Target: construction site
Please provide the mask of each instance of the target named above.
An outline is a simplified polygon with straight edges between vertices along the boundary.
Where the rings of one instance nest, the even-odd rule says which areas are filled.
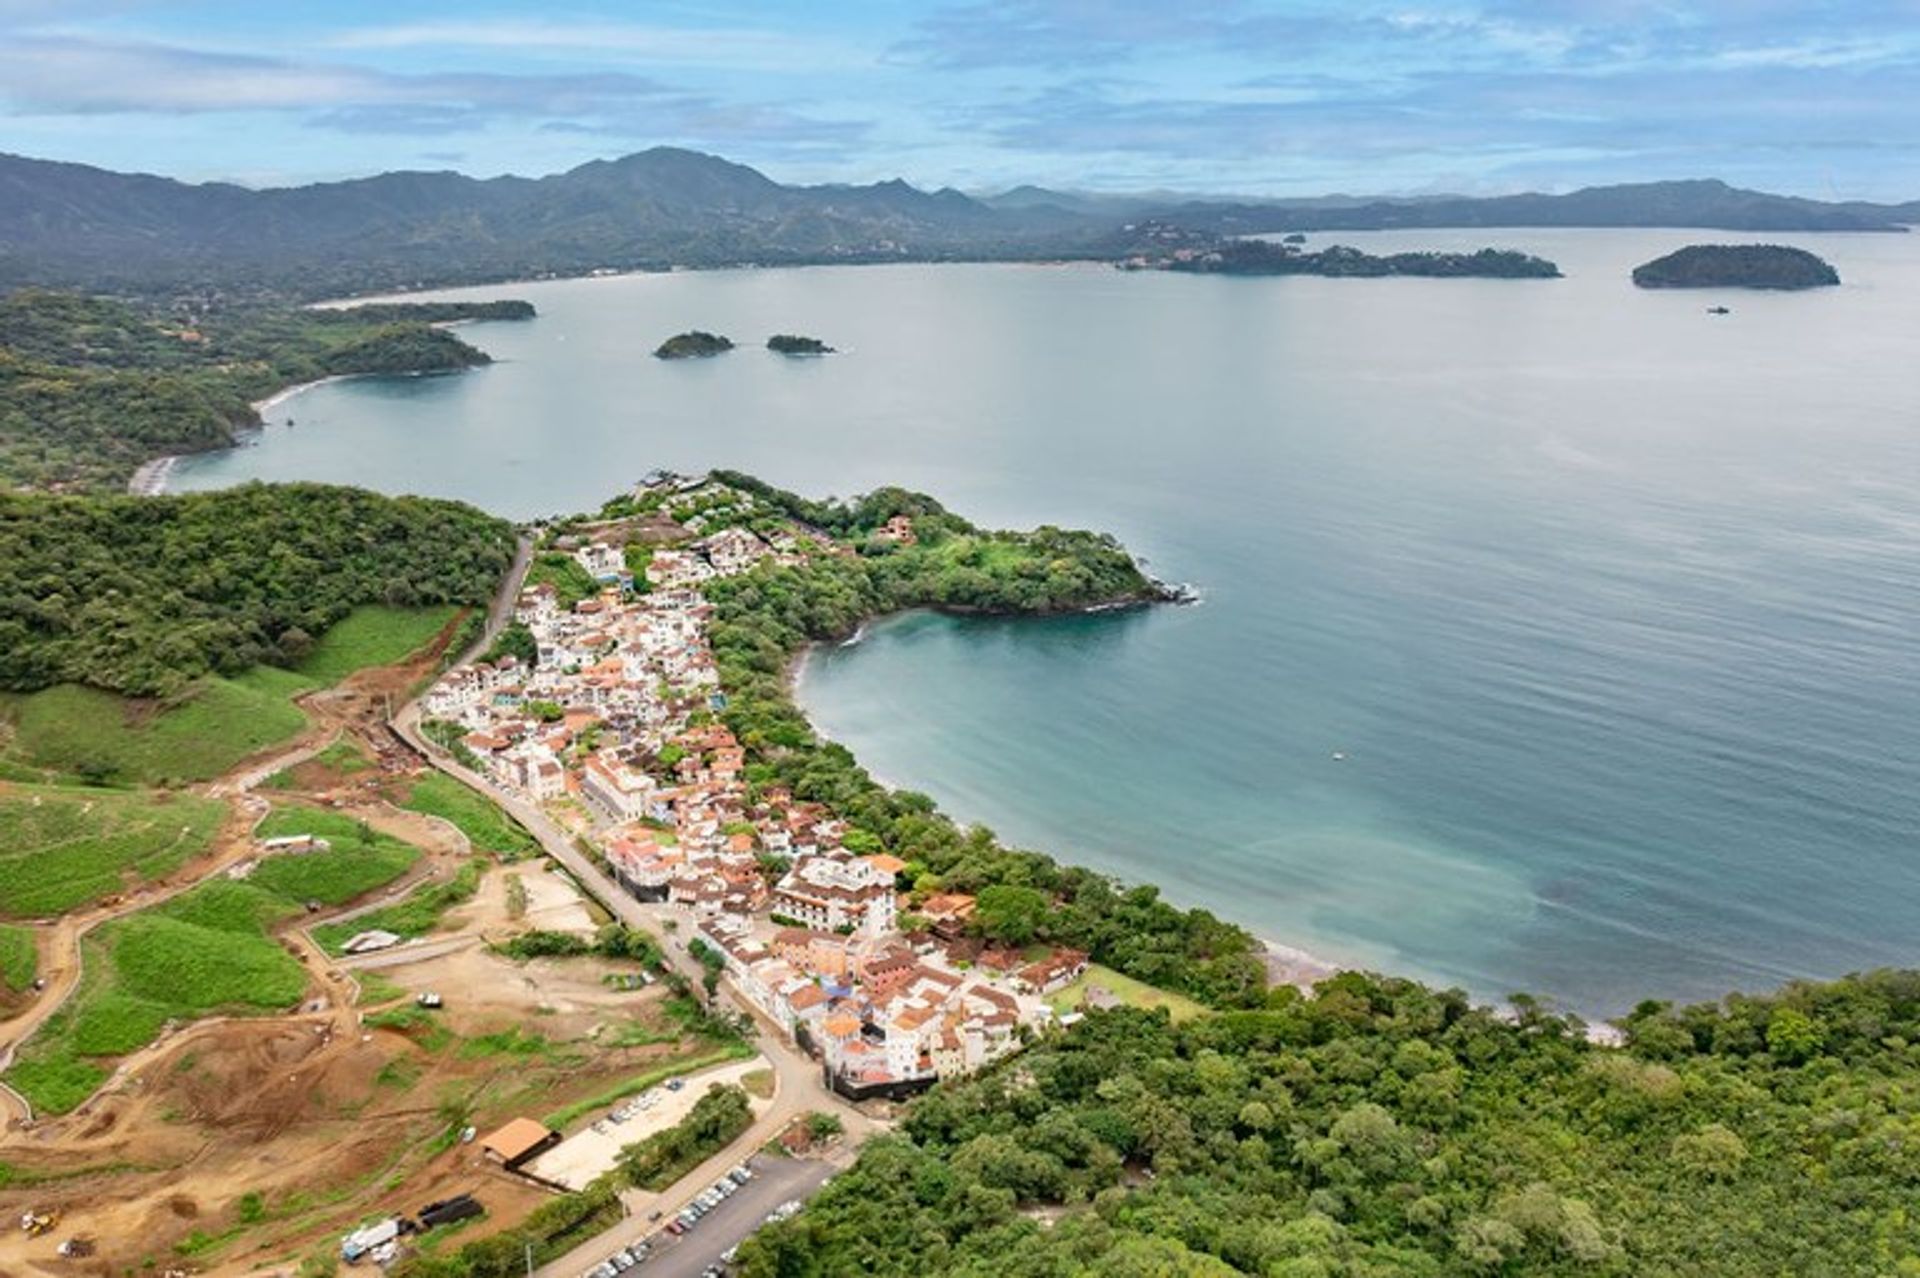
[[[715,1045],[632,959],[581,956],[516,960],[498,947],[530,929],[591,939],[606,920],[563,871],[482,846],[446,818],[396,806],[424,767],[387,725],[387,710],[439,660],[435,650],[401,665],[367,671],[300,701],[311,726],[298,740],[196,789],[229,805],[232,814],[206,852],[165,877],[34,928],[41,977],[33,993],[0,1009],[0,1066],[6,1066],[98,978],[93,930],[320,843],[294,838],[267,849],[255,832],[270,807],[287,826],[307,810],[410,846],[418,855],[403,875],[364,896],[306,911],[269,927],[270,940],[299,965],[306,988],[285,1011],[168,1021],[153,1041],[112,1061],[108,1079],[67,1113],[34,1113],[19,1092],[0,1092],[6,1122],[0,1154],[0,1275],[330,1272],[344,1237],[363,1225],[469,1199],[480,1206],[425,1232],[415,1246],[459,1245],[515,1224],[556,1191],[488,1160],[473,1137],[516,1118],[541,1122],[572,1106],[589,1122],[594,1098],[715,1060]],[[349,958],[315,938],[455,882],[470,888],[413,937]]]

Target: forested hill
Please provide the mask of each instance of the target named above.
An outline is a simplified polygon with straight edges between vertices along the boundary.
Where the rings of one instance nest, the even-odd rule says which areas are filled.
[[[358,605],[486,604],[512,559],[515,537],[509,524],[460,503],[387,497],[356,489],[299,484],[155,498],[0,494],[0,689],[32,690],[67,681],[140,696],[168,695],[207,673],[236,674],[258,663],[291,664],[327,629]]]
[[[111,172],[87,166],[0,155],[0,287],[38,284],[153,295],[191,287],[265,291],[305,298],[591,271],[758,264],[1112,257],[1140,218],[1159,218],[1208,234],[1478,226],[1662,226],[1784,231],[1895,230],[1920,219],[1920,204],[1831,203],[1743,190],[1710,180],[1596,187],[1566,194],[1430,199],[1177,200],[1165,196],[1077,197],[1033,189],[983,201],[951,189],[924,191],[897,180],[867,185],[784,186],[751,168],[697,152],[661,147],[535,179],[507,176],[480,181],[450,172],[393,172],[356,180],[270,190]]]
[[[1780,245],[1691,245],[1634,268],[1631,280],[1642,288],[1745,288],[1794,290],[1838,285],[1841,281],[1835,269],[1823,259],[1803,249]]]
[[[0,488],[120,489],[140,463],[155,457],[231,446],[237,430],[259,422],[250,404],[288,385],[336,374],[445,372],[488,363],[486,354],[436,324],[467,319],[531,318],[533,307],[523,302],[386,305],[330,310],[296,310],[186,302],[157,305],[24,289],[0,298]]]
[[[334,296],[426,284],[523,278],[547,273],[764,263],[1036,256],[1064,248],[1102,224],[1058,209],[997,210],[952,190],[924,192],[897,180],[864,186],[784,186],[747,167],[690,151],[663,147],[537,179],[503,177],[481,181],[453,173],[389,173],[358,180],[260,192],[220,183],[199,185],[12,156],[0,156],[0,283],[39,283],[132,292],[193,286],[262,287],[305,297]]]
[[[1643,1278],[1859,1278],[1920,1272],[1920,1047],[1920,973],[1880,974],[1681,1011],[1648,1003],[1629,1018],[1626,1049],[1593,1047],[1564,1023],[1528,1008],[1512,1023],[1453,994],[1355,973],[1324,983],[1313,1000],[1279,989],[1264,1010],[1222,1013],[1172,1025],[1161,1012],[1104,1011],[971,1081],[945,1085],[913,1104],[896,1134],[876,1139],[796,1220],[764,1229],[740,1251],[743,1278],[850,1274],[998,1278],[1268,1275],[1272,1278]]]

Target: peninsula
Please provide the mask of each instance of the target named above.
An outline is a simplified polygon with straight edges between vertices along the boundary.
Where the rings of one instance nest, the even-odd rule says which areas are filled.
[[[153,499],[18,496],[0,523],[17,599],[72,571],[124,585],[84,619],[42,608],[12,619],[1,796],[0,1015],[14,1011],[0,1101],[38,1120],[32,1139],[0,1138],[27,1216],[96,1239],[115,1267],[166,1246],[229,1269],[378,1248],[398,1278],[506,1278],[531,1261],[575,1274],[635,1249],[715,1248],[691,1169],[771,1142],[859,1151],[737,1251],[740,1272],[973,1273],[1010,1248],[1034,1272],[1067,1272],[1108,1251],[1172,1272],[1872,1272],[1884,1234],[1858,1228],[1864,1213],[1907,1240],[1905,1178],[1880,1169],[1911,1115],[1857,1103],[1911,1077],[1920,1024],[1920,974],[1888,971],[1686,1009],[1641,1003],[1606,1046],[1531,998],[1501,1013],[1411,981],[1348,971],[1304,991],[1270,982],[1254,938],[1214,916],[957,824],[924,795],[885,788],[805,721],[784,678],[794,653],[885,613],[917,607],[1026,614],[1146,603],[1164,596],[1112,536],[1056,529],[990,532],[905,488],[813,502],[734,472],[652,476],[592,514],[528,526],[513,572],[509,529],[464,506],[305,485]],[[395,1203],[443,1205],[462,1189],[477,1222],[435,1250],[400,1232]],[[60,953],[60,914],[90,937],[86,982]],[[625,1186],[656,1191],[672,1226],[621,1213]],[[385,662],[296,710],[272,698]],[[497,610],[476,657],[433,672],[481,633],[479,607],[497,582]],[[106,1118],[134,1157],[102,1165],[90,1136]],[[878,1135],[868,1101],[918,1096]],[[87,626],[106,620],[121,644],[106,666]],[[338,1140],[342,1106],[376,1142]],[[154,1224],[136,1236],[107,1228],[131,1210]],[[210,702],[243,697],[269,715],[221,713]],[[30,1234],[6,1244],[39,1257],[56,1244]],[[88,771],[134,789],[75,788]],[[596,930],[581,892],[616,921]],[[168,1162],[184,1132],[201,1154]],[[494,1087],[504,1057],[522,1087]],[[524,868],[543,851],[565,875]]]
[[[659,345],[653,353],[657,359],[709,358],[734,349],[734,343],[727,337],[700,330],[691,330],[671,337]]]
[[[1759,245],[1692,245],[1636,267],[1631,275],[1635,285],[1644,288],[1740,288],[1774,290],[1798,290],[1837,285],[1841,282],[1836,269],[1810,251],[1787,246],[1763,244]]]
[[[1154,246],[1124,258],[1118,265],[1127,270],[1163,270],[1183,273],[1252,276],[1308,275],[1330,277],[1409,276],[1451,278],[1559,279],[1561,272],[1552,261],[1517,251],[1485,248],[1473,253],[1423,251],[1376,255],[1339,244],[1314,252],[1305,251],[1297,242],[1231,238],[1221,239],[1168,226],[1148,230]]]
[[[474,320],[530,320],[535,310],[525,301],[388,303],[331,308],[303,308],[201,299],[157,302],[22,289],[0,297],[0,485],[86,492],[124,488],[139,469],[162,458],[231,447],[245,430],[262,425],[258,405],[289,388],[337,376],[454,372],[489,364],[491,357],[444,326]]]

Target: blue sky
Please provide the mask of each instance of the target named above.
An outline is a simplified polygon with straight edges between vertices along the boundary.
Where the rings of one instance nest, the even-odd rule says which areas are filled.
[[[1001,3],[878,3],[873,0],[700,4],[280,3],[0,0],[0,150],[201,179],[281,184],[410,167],[539,174],[661,143],[713,150],[789,181],[864,181],[899,175],[924,186],[995,189],[1021,182],[1108,190],[1171,189],[1267,193],[1559,190],[1599,182],[1699,175],[1824,198],[1920,199],[1920,1],[1436,0],[1259,3],[1228,0],[1005,0]]]

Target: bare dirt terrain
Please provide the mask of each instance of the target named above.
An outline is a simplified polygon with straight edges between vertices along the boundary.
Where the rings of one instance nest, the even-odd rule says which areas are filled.
[[[427,854],[404,880],[330,915],[296,918],[278,936],[308,971],[308,989],[289,1015],[205,1020],[174,1028],[123,1062],[111,1081],[72,1114],[29,1125],[6,1093],[0,1100],[0,1277],[180,1271],[201,1273],[292,1272],[302,1258],[336,1253],[340,1235],[366,1219],[406,1212],[458,1192],[473,1192],[488,1214],[457,1234],[461,1243],[518,1222],[548,1192],[489,1167],[459,1133],[521,1115],[538,1117],[690,1051],[655,988],[635,991],[601,977],[635,967],[591,958],[512,963],[486,945],[529,926],[590,933],[595,919],[570,883],[538,862],[490,868],[474,898],[451,911],[417,953],[389,952],[377,969],[328,959],[303,929],[387,901],[427,877],[445,879],[474,852],[447,822],[390,806],[380,785],[419,763],[385,725],[389,698],[398,705],[434,666],[447,634],[427,653],[400,666],[364,672],[300,702],[313,724],[299,739],[203,788],[230,801],[233,813],[208,854],[137,894],[38,929],[44,991],[0,1026],[0,1054],[30,1037],[80,983],[79,938],[106,919],[155,904],[257,853],[249,835],[268,805],[253,787],[290,768],[291,788],[276,783],[273,800],[315,800],[415,844]],[[342,775],[312,760],[335,740],[350,740],[376,767]],[[57,1215],[55,1228],[31,1239],[17,1225],[26,1210]],[[92,1242],[91,1257],[60,1260],[55,1247],[68,1238]],[[413,995],[431,989],[445,1000],[441,1011],[416,1010]]]

